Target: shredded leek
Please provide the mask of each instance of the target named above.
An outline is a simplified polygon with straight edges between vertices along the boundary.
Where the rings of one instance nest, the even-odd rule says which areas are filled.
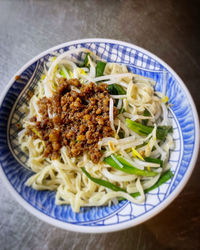
[[[108,87],[108,92],[113,95],[125,95],[126,93],[126,92],[123,87],[118,84],[110,84]]]
[[[128,128],[129,128],[140,135],[144,135],[145,136],[151,133],[152,132],[154,127],[150,126],[146,126],[139,123],[131,120],[127,118],[126,120],[126,124]],[[169,133],[173,131],[172,127],[170,126],[158,126],[157,128],[156,135],[157,139],[162,140],[164,141]]]
[[[128,193],[126,190],[114,184],[99,178],[92,177],[86,170],[84,167],[81,167],[82,170],[87,177],[95,183],[110,189],[114,191],[121,191],[127,193]],[[149,188],[145,189],[144,192],[145,193],[147,193],[157,188],[161,185],[165,183],[169,180],[174,176],[172,172],[169,169],[168,171],[164,173],[154,185]],[[137,197],[141,194],[138,192],[134,193],[129,193],[133,198]]]
[[[106,64],[105,62],[99,61],[98,61],[96,65],[96,77],[103,76],[104,71]]]
[[[68,69],[66,69],[62,64],[61,68],[60,73],[64,78],[69,79],[70,77],[69,73],[70,73]]]
[[[114,155],[111,157],[111,156],[104,158],[104,162],[105,162],[111,166],[121,171],[125,172],[129,174],[132,174],[141,176],[145,176],[150,177],[155,176],[159,173],[155,172],[151,171],[151,172],[144,170],[143,170],[136,168],[127,161],[122,157],[118,155]],[[114,161],[112,157],[114,156],[123,166],[123,168],[116,163],[116,161]]]
[[[84,60],[82,65],[80,66],[83,67],[88,67],[88,62],[89,64],[88,57],[90,54],[91,53],[87,53]]]

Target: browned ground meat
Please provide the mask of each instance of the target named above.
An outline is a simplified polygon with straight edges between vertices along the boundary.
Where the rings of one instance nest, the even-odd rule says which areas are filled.
[[[65,80],[67,79],[61,78],[59,87],[54,95],[50,98],[44,97],[38,101],[39,112],[42,116],[42,121],[36,121],[36,117],[32,117],[30,120],[36,124],[34,128],[31,126],[27,132],[35,138],[36,138],[40,135],[41,139],[45,141],[46,148],[45,146],[44,156],[50,156],[52,159],[56,159],[59,155],[59,151],[62,146],[66,147],[68,155],[71,157],[82,156],[84,152],[89,152],[90,158],[94,163],[98,163],[102,155],[97,145],[98,141],[104,137],[113,136],[113,131],[111,128],[109,118],[109,101],[110,97],[107,89],[107,85],[103,84],[97,84],[92,83],[85,85],[81,85],[77,79]],[[80,93],[77,92],[71,89],[71,85],[79,88]],[[114,117],[117,115],[118,111],[114,106]],[[39,133],[35,134],[34,130],[35,130]]]

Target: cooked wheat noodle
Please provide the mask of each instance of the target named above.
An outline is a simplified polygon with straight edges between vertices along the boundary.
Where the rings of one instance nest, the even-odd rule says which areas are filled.
[[[155,82],[151,79],[134,74],[128,71],[126,66],[114,63],[107,63],[104,71],[104,75],[99,77],[95,77],[95,71],[96,61],[101,59],[88,49],[75,49],[61,54],[56,54],[55,58],[49,60],[46,75],[38,83],[35,89],[35,93],[27,105],[28,111],[23,121],[23,129],[19,134],[19,142],[23,151],[27,153],[29,158],[27,164],[36,173],[28,179],[26,184],[37,190],[52,190],[56,191],[56,204],[70,204],[74,212],[79,212],[81,206],[99,206],[110,204],[111,201],[117,203],[117,198],[121,197],[135,203],[143,203],[145,199],[144,193],[144,189],[148,188],[155,184],[159,178],[162,171],[159,164],[145,162],[132,156],[131,149],[146,142],[146,144],[138,149],[138,152],[142,152],[151,157],[160,157],[164,162],[163,170],[168,167],[169,149],[173,147],[173,137],[169,135],[164,143],[160,145],[156,137],[157,125],[169,125],[170,122],[167,116],[167,107],[155,93],[154,88]],[[44,96],[51,97],[54,93],[60,76],[59,69],[63,65],[68,71],[69,77],[78,78],[82,84],[87,84],[91,81],[95,83],[101,81],[108,84],[118,83],[126,91],[126,95],[111,95],[110,100],[109,113],[109,117],[112,129],[115,131],[115,136],[104,138],[98,143],[99,148],[104,148],[103,158],[110,155],[114,152],[126,158],[129,163],[140,169],[151,168],[159,173],[156,177],[145,177],[128,174],[110,167],[109,165],[101,161],[97,164],[94,164],[87,153],[76,158],[69,158],[65,147],[61,147],[59,159],[53,160],[42,157],[45,146],[44,142],[40,139],[34,139],[25,133],[27,128],[32,123],[28,120],[35,115],[38,121],[42,119],[38,109],[37,101]],[[126,118],[137,121],[146,120],[150,125],[154,126],[152,133],[147,136],[140,136],[128,128],[125,123]],[[101,186],[92,181],[82,172],[81,167],[85,167],[86,170],[92,177],[102,179],[114,184],[126,190],[127,193],[120,191],[117,192],[103,186]],[[77,60],[73,60],[73,54],[90,53],[89,60],[90,69],[76,65]],[[126,111],[118,115],[114,120],[113,113],[114,99],[118,100],[117,109]],[[133,198],[129,193],[140,192],[139,198]],[[143,116],[145,109],[149,110],[150,116]],[[124,133],[124,138],[120,139],[118,135],[120,131]],[[78,92],[80,90],[74,87],[74,90]],[[53,115],[49,113],[49,117]]]

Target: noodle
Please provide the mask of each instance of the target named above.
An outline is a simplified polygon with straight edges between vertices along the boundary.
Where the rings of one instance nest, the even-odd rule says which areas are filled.
[[[19,134],[18,139],[22,150],[28,154],[29,158],[27,165],[36,173],[29,178],[26,184],[37,190],[52,190],[56,191],[56,203],[60,205],[63,204],[70,204],[74,212],[79,212],[81,206],[100,206],[117,202],[117,198],[123,198],[135,203],[143,203],[145,199],[145,189],[153,186],[158,180],[163,172],[169,167],[168,163],[169,151],[173,146],[173,138],[169,133],[164,141],[157,138],[157,132],[160,125],[171,125],[167,117],[168,108],[167,104],[162,102],[162,98],[154,93],[154,85],[156,84],[153,80],[128,72],[127,66],[114,63],[106,63],[102,76],[96,76],[96,72],[97,62],[101,59],[88,49],[76,49],[56,56],[54,60],[50,59],[46,66],[48,70],[43,77],[39,81],[34,94],[27,105],[28,112],[23,121],[22,120],[23,129]],[[38,102],[42,97],[51,98],[55,93],[59,86],[59,82],[64,73],[66,80],[74,78],[78,79],[82,85],[86,85],[92,82],[98,85],[101,81],[108,85],[108,89],[117,84],[118,88],[122,88],[122,93],[111,93],[109,103],[109,117],[110,125],[113,131],[113,137],[105,137],[98,141],[98,150],[101,150],[102,156],[98,164],[92,161],[88,152],[71,158],[66,147],[62,146],[59,151],[59,156],[55,159],[48,156],[44,158],[44,153],[46,145],[43,139],[40,135],[39,131],[35,130],[35,137],[26,132],[37,122],[42,122],[42,116],[38,106]],[[140,124],[143,122],[148,126],[153,128],[152,132],[145,135],[141,135],[128,127],[126,123],[127,118]],[[78,61],[74,62],[72,54],[78,53],[89,53],[87,63],[81,67],[77,65]],[[163,162],[163,167],[158,163],[142,160],[132,155],[132,149],[137,150],[138,154],[144,157],[160,158]],[[122,191],[115,191],[92,180],[80,168],[84,168],[91,177],[100,180],[104,183],[107,182],[118,187]],[[133,169],[147,173],[147,176],[127,173],[122,171],[128,166],[134,166]],[[104,159],[110,156],[113,163],[122,169],[121,170],[109,165]],[[75,86],[70,86],[73,91],[80,93],[80,89]],[[55,114],[48,110],[48,115],[49,119],[53,119]],[[140,196],[136,198],[130,194],[138,191]],[[115,155],[125,158],[125,163],[116,158]],[[114,113],[116,107],[119,113],[115,118]],[[36,121],[30,121],[31,117],[36,117]],[[148,177],[148,170],[153,175]],[[123,138],[119,137],[123,134]]]

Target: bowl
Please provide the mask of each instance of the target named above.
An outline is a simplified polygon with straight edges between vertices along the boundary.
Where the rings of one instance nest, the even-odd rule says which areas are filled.
[[[197,112],[193,101],[189,92],[183,82],[173,70],[164,62],[156,56],[149,52],[132,44],[124,42],[106,39],[85,39],[65,43],[52,48],[42,53],[34,58],[21,68],[10,81],[1,98],[0,117],[1,117],[0,130],[0,167],[1,176],[14,198],[27,210],[38,218],[55,226],[68,230],[87,233],[99,233],[116,231],[131,227],[140,224],[154,216],[160,212],[170,204],[178,195],[186,184],[194,168],[198,153],[199,145],[199,125]],[[131,72],[151,78],[157,82],[155,89],[162,92],[164,77],[167,81],[166,94],[169,98],[170,107],[169,117],[172,121],[174,131],[173,136],[175,144],[175,148],[170,153],[170,157],[169,161],[172,165],[171,169],[174,174],[172,179],[158,188],[146,194],[146,200],[144,204],[137,205],[125,200],[120,201],[117,205],[87,208],[83,207],[79,213],[74,213],[69,205],[65,205],[59,206],[55,204],[55,192],[49,191],[37,191],[25,185],[26,180],[33,174],[26,166],[26,162],[27,158],[21,150],[17,142],[17,126],[22,116],[19,108],[23,103],[27,101],[29,91],[33,89],[40,77],[44,68],[44,64],[52,54],[54,52],[60,52],[83,47],[87,48],[93,51],[103,59],[110,62],[125,63]]]

